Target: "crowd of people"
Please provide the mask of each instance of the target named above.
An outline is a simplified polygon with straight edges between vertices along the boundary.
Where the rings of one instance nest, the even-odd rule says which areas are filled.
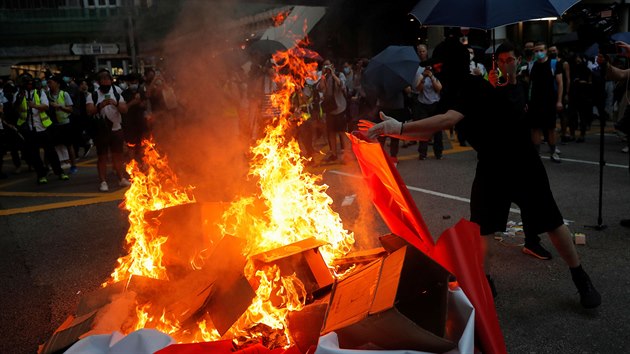
[[[594,58],[587,58],[584,54],[560,51],[556,45],[548,46],[545,42],[526,41],[519,50],[523,54],[517,65],[518,80],[526,86],[527,121],[535,147],[540,152],[542,144],[547,146],[549,159],[556,164],[562,161],[559,145],[585,142],[593,120],[620,120],[627,105],[625,85],[607,79]],[[370,91],[363,79],[363,73],[370,61],[366,58],[347,60],[321,59],[313,79],[308,79],[303,90],[294,102],[295,110],[310,121],[301,120],[301,124],[295,131],[306,157],[312,157],[314,153],[313,141],[323,137],[329,148],[323,163],[343,162],[343,155],[347,144],[342,133],[356,129],[358,118],[367,118],[377,122],[379,110],[403,122],[423,119],[435,113],[442,95],[441,75],[435,75],[428,46],[422,43],[416,47],[420,63],[414,78],[408,78],[413,84],[394,94],[382,95]],[[270,98],[275,89],[273,61],[269,60],[264,64],[254,67],[246,73],[239,72],[237,88],[239,105],[247,108],[242,110],[240,127],[242,135],[253,140],[261,136],[262,129],[274,115]],[[429,158],[427,146],[432,145],[434,159],[442,159],[444,148],[444,132],[438,131],[427,141],[407,141],[402,143],[403,148],[418,144],[418,160]],[[469,57],[469,74],[488,80],[492,65],[490,55],[478,53],[474,47],[467,46]],[[401,147],[398,139],[389,137],[388,151],[395,164]],[[468,145],[465,132],[457,125],[449,130],[462,147]],[[629,65],[625,57],[619,56],[611,64],[624,70]],[[387,138],[381,137],[379,141],[384,145]],[[623,146],[622,151],[627,152],[628,148]]]
[[[27,73],[19,76],[16,81],[10,80],[0,83],[0,179],[9,178],[9,173],[3,171],[3,157],[10,152],[13,168],[12,175],[35,170],[37,184],[47,184],[52,172],[59,180],[66,181],[79,171],[77,160],[88,158],[94,146],[96,152],[99,181],[98,189],[103,192],[109,191],[109,182],[107,176],[107,164],[110,160],[120,188],[130,186],[122,164],[131,159],[141,160],[142,154],[141,141],[149,135],[153,121],[177,106],[177,99],[173,91],[159,71],[148,68],[143,76],[133,73],[114,78],[108,70],[100,70],[91,78],[86,77],[78,79],[48,72],[37,78]]]

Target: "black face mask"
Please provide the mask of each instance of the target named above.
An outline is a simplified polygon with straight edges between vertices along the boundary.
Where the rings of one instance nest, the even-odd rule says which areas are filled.
[[[111,85],[101,85],[100,87],[99,85],[99,89],[102,93],[106,93],[110,91],[111,87]]]
[[[557,57],[557,53],[549,53],[549,58],[552,59],[556,59]]]
[[[524,51],[524,55],[527,57],[531,57],[533,54],[533,49],[525,49]]]

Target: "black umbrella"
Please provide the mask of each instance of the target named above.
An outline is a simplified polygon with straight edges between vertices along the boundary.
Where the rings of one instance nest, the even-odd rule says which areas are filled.
[[[410,46],[390,46],[371,59],[363,74],[362,80],[368,90],[375,90],[377,94],[390,97],[401,92],[405,87],[413,84],[420,61],[414,48]]]
[[[252,43],[247,49],[249,53],[258,53],[264,55],[272,55],[279,51],[286,51],[287,49],[284,44],[278,41],[274,40],[265,39],[261,39]]]
[[[465,0],[420,0],[410,13],[423,25],[458,27],[468,27],[487,30],[506,25],[534,19],[560,16],[581,0]]]
[[[465,0],[420,0],[410,13],[423,25],[458,27],[467,27],[488,30],[505,25],[542,18],[559,17],[570,8],[581,0]],[[496,41],[492,32],[493,43]]]

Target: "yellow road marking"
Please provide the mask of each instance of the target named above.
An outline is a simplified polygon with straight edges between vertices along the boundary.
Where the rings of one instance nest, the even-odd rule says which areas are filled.
[[[61,208],[79,206],[100,203],[119,200],[123,199],[126,189],[121,189],[112,193],[104,194],[98,197],[62,202],[45,204],[20,208],[7,209],[5,210],[0,210],[0,216],[3,216],[41,211]]]
[[[13,197],[98,197],[103,196],[103,193],[59,193],[37,192],[0,192],[0,196]]]

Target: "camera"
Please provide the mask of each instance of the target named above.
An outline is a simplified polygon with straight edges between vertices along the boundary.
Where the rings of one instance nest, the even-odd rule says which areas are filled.
[[[582,11],[578,13],[577,17],[583,19],[583,24],[578,27],[578,38],[584,43],[589,46],[594,43],[598,44],[600,53],[605,54],[616,54],[618,50],[614,42],[610,37],[616,30],[620,21],[617,12],[618,3],[614,3],[602,10],[603,11],[593,12],[586,8],[582,9]]]

